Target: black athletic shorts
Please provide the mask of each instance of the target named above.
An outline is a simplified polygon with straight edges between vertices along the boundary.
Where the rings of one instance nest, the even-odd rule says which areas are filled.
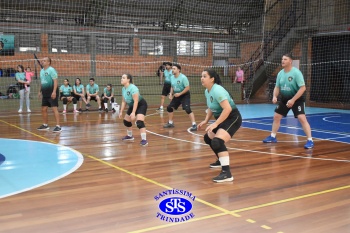
[[[231,137],[233,136],[240,127],[242,123],[242,118],[240,113],[238,109],[233,109],[229,115],[222,123],[218,125],[218,127],[213,130],[213,133],[217,134],[216,133],[219,129],[223,129],[228,132]]]
[[[58,107],[58,98],[59,98],[57,94],[55,99],[53,99],[50,97],[43,97],[42,100],[42,106],[45,107],[43,106],[52,107]]]
[[[146,101],[143,99],[139,101],[138,104],[135,115],[140,114],[146,115],[147,109],[148,106]],[[133,106],[129,106],[128,110],[127,111],[127,115],[130,115],[131,114],[133,110]]]
[[[278,104],[275,109],[275,112],[285,117],[287,116],[288,112],[292,109],[295,118],[299,117],[298,116],[298,115],[305,114],[305,102],[303,97],[302,97],[295,101],[295,102],[292,108],[289,108],[286,105],[289,99],[282,99]]]
[[[168,106],[168,107],[173,108],[176,110],[177,110],[180,105],[182,105],[182,109],[185,110],[187,105],[188,106],[190,107],[190,91],[188,91],[188,92],[178,97],[173,97],[173,98]]]
[[[73,94],[73,97],[76,98],[77,101],[82,101],[82,97],[79,95]]]
[[[170,92],[171,88],[171,84],[165,83],[164,83],[162,91],[162,96],[167,96]]]

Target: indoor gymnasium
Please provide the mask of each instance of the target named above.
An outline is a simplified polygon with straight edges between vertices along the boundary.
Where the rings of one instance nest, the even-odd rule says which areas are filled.
[[[124,233],[159,232],[320,233],[350,233],[350,2],[346,0],[189,0],[0,0],[0,233]]]

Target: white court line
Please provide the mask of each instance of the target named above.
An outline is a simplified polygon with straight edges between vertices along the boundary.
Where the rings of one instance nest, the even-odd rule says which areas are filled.
[[[318,158],[310,157],[300,156],[285,154],[275,153],[269,152],[265,152],[253,150],[240,149],[236,148],[227,147],[227,149],[229,149],[239,151],[255,153],[263,154],[280,156],[285,157],[289,157],[307,159],[320,160],[325,161],[344,162],[350,162],[350,160],[332,159],[322,158]],[[153,132],[149,130],[145,130],[149,133],[157,136],[166,138],[178,141],[195,144],[200,145],[208,146],[207,144],[199,142],[195,142],[187,140],[181,139],[163,135]],[[199,135],[195,134],[194,135],[198,136]],[[189,131],[189,130],[190,129],[186,130]],[[193,134],[194,133],[190,132],[191,133]]]
[[[338,133],[340,132],[335,132],[324,130],[311,129],[312,132],[325,133],[326,133],[342,136],[347,136],[350,134]],[[253,124],[257,124],[271,126],[271,124],[258,122],[250,121],[248,120],[244,120],[244,122],[247,122]],[[290,128],[289,127],[291,126],[286,125],[282,125],[282,123],[280,127]],[[293,129],[303,130],[303,129],[299,127],[294,126],[292,127],[296,127]],[[246,128],[250,128],[248,127],[243,127]],[[283,134],[287,134],[289,133],[285,133]],[[265,129],[264,131],[266,131]],[[280,133],[279,131],[278,133]]]
[[[347,125],[350,124],[350,123],[346,123],[333,121],[327,120],[327,118],[342,117],[340,116],[329,116],[331,117],[326,117],[322,118],[322,120],[328,122],[338,124],[343,124]]]

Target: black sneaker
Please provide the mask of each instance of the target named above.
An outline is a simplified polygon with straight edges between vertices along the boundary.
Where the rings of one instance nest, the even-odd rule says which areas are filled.
[[[191,131],[194,132],[192,131],[197,131],[197,125],[195,124],[191,126],[193,127],[190,128],[190,132]]]
[[[81,113],[84,111],[80,108],[78,111]]]
[[[215,162],[210,164],[210,168],[216,168],[221,167],[221,164],[219,160],[218,160]]]
[[[164,125],[163,128],[174,128],[174,124],[172,123],[168,123]]]
[[[54,133],[58,133],[62,131],[61,127],[57,126],[56,126],[53,131]]]
[[[41,126],[36,129],[39,130],[43,130],[41,131],[45,130],[49,130],[50,129],[47,125],[45,126],[46,125],[41,125]]]
[[[108,113],[108,108],[105,108],[105,112]]]
[[[97,111],[102,112],[103,111],[102,108],[98,108],[100,109]],[[107,109],[107,111],[108,111],[108,110]]]
[[[224,182],[228,182],[233,181],[234,178],[233,177],[231,174],[232,173],[222,171],[221,172],[218,176],[213,178],[213,181],[219,183]]]
[[[91,107],[91,105],[92,104],[88,103],[87,102],[86,107]]]

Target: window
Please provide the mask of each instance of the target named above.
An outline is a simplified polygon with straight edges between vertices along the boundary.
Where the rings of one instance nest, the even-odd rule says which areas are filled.
[[[186,41],[182,40],[184,41],[177,41],[177,55],[192,56],[206,56],[207,54],[207,44],[206,42],[194,41]]]
[[[240,44],[238,43],[225,43],[213,42],[213,54],[214,56],[225,57],[232,57],[236,58],[240,57]]]
[[[88,37],[84,36],[80,36],[60,35],[49,35],[49,41],[50,49],[52,53],[87,53],[88,51]]]
[[[96,39],[97,43],[96,48],[98,53],[107,54],[118,54],[123,55],[132,54],[133,50],[133,40],[132,38],[124,37],[119,38],[113,37],[97,37]]]
[[[22,33],[20,34],[16,34],[15,40],[18,44],[19,51],[22,52],[40,52],[40,48],[41,42],[40,34],[26,34]]]
[[[140,54],[143,55],[170,55],[171,42],[170,40],[158,39],[160,40],[150,39],[141,39],[140,42]]]

